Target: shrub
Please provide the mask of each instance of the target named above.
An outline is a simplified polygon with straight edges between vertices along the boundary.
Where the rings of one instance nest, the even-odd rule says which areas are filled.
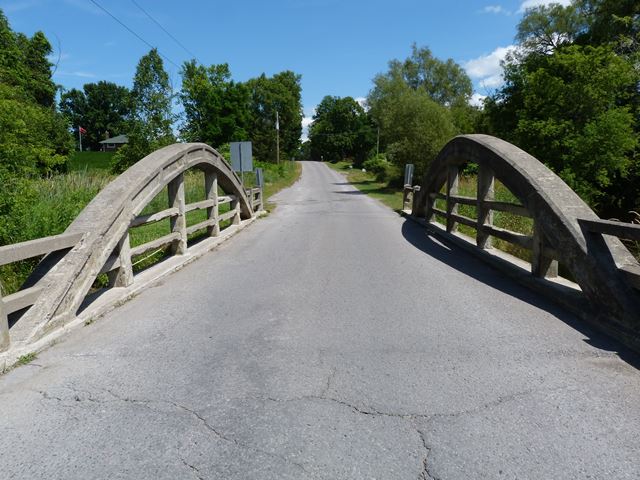
[[[365,170],[376,175],[376,179],[379,181],[387,181],[397,176],[399,169],[388,160],[385,154],[379,154],[364,162],[362,166]]]

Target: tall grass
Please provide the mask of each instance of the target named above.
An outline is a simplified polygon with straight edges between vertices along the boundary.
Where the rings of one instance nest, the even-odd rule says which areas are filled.
[[[493,225],[497,227],[526,235],[533,235],[533,219],[520,216],[505,212],[493,211]],[[492,245],[497,248],[517,257],[530,262],[531,260],[531,253],[529,250],[497,238],[492,238]],[[460,175],[459,180],[458,191],[460,195],[477,198],[477,177],[474,175]],[[500,182],[496,180],[494,186],[494,196],[497,201],[520,204],[515,195]],[[465,205],[458,205],[458,214],[477,220],[477,210],[475,206]],[[459,225],[458,230],[465,235],[475,238],[477,234],[476,229],[465,225]],[[446,210],[446,205],[444,200],[438,200],[435,205],[441,209]],[[445,188],[444,186],[441,193],[445,193]]]
[[[85,155],[72,166],[78,170],[44,179],[22,180],[13,184],[9,202],[5,202],[7,214],[0,216],[0,245],[12,244],[62,233],[92,199],[115,177],[97,163],[81,163],[92,159]],[[269,164],[258,164],[265,172],[265,198],[294,182],[300,172],[300,165],[293,162],[284,162],[279,165]],[[0,267],[0,292],[5,295],[17,292],[40,259],[35,258]],[[130,229],[131,246],[141,245],[170,233],[169,219]],[[197,202],[205,199],[204,173],[195,169],[185,173],[185,196],[187,204]],[[154,213],[168,208],[168,195],[166,186],[145,208],[141,214]],[[146,257],[133,259],[136,272],[156,263],[168,254],[164,249]],[[195,210],[186,214],[187,227],[206,220],[206,210]],[[194,242],[206,235],[206,230],[202,229],[189,235],[189,241]],[[245,174],[245,185],[253,186],[253,174]],[[106,278],[102,274],[94,286],[98,287],[106,285]],[[230,205],[226,204],[219,207],[220,213],[228,212]],[[221,228],[226,228],[231,221],[221,223]],[[98,152],[89,152],[94,155],[105,155]]]
[[[45,179],[26,180],[14,185],[8,214],[0,217],[0,238],[3,244],[11,244],[62,233],[99,191],[111,181],[112,177],[103,172],[88,171],[83,173],[74,172]],[[0,267],[0,287],[5,295],[17,291],[40,259],[36,258]]]

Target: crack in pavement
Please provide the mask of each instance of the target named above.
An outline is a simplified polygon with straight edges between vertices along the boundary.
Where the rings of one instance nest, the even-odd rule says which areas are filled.
[[[431,447],[427,443],[424,433],[420,430],[416,429],[423,447],[426,452],[422,462],[422,470],[418,476],[418,480],[440,480],[431,473],[429,465],[429,457],[431,453]]]
[[[271,452],[246,444],[228,436],[213,426],[198,412],[184,405],[169,400],[135,399],[121,396],[109,389],[102,390],[115,398],[112,400],[97,399],[91,396],[90,392],[79,390],[72,386],[62,387],[75,393],[73,400],[80,403],[83,399],[78,394],[87,394],[86,400],[94,403],[103,404],[121,402],[128,403],[146,408],[156,413],[166,413],[162,411],[152,408],[152,404],[161,404],[170,405],[177,409],[188,413],[195,418],[209,431],[221,440],[231,443],[239,448],[245,449],[277,459],[295,467],[312,477],[314,476],[301,464],[293,461],[283,455]],[[59,397],[53,396],[45,391],[39,391],[45,400],[55,400],[67,407],[73,407],[73,404],[68,405],[64,405],[65,400]]]
[[[461,416],[477,413],[484,410],[537,393],[550,393],[567,389],[567,386],[561,386],[549,389],[529,389],[504,396],[500,396],[494,400],[483,404],[473,408],[446,413],[436,413],[430,414],[406,412],[394,412],[378,410],[370,406],[360,406],[349,402],[325,395],[308,395],[290,398],[264,397],[251,397],[260,400],[265,400],[278,403],[288,403],[309,400],[319,400],[332,402],[347,407],[360,414],[374,416],[380,416],[405,419],[422,419],[430,421],[446,418],[455,418]]]
[[[431,472],[428,460],[431,453],[431,448],[428,444],[424,433],[415,425],[415,421],[421,421],[431,422],[443,419],[451,419],[480,412],[487,409],[537,393],[545,392],[549,393],[569,388],[565,386],[547,389],[530,389],[499,397],[494,400],[470,409],[453,412],[428,414],[404,412],[394,412],[378,410],[370,406],[363,406],[326,395],[336,374],[335,367],[330,373],[324,386],[322,395],[309,395],[290,398],[262,397],[258,396],[248,397],[257,400],[279,403],[290,403],[304,401],[322,401],[334,403],[350,409],[360,415],[375,417],[388,417],[410,422],[411,427],[417,432],[420,439],[420,448],[426,451],[418,478],[420,480],[440,480]],[[234,445],[239,448],[248,450],[277,459],[295,467],[309,476],[314,477],[302,464],[293,461],[285,456],[252,446],[230,437],[209,423],[204,416],[197,411],[179,403],[168,400],[135,399],[121,396],[108,389],[102,390],[112,396],[114,400],[99,399],[94,397],[91,392],[77,389],[72,386],[62,387],[73,392],[73,403],[64,405],[67,400],[45,391],[37,391],[47,400],[55,400],[67,407],[73,407],[77,402],[88,401],[94,403],[124,402],[146,408],[156,413],[166,413],[151,406],[155,404],[165,404],[187,413],[196,419],[205,428],[218,438]],[[190,468],[196,473],[197,469],[183,461]]]
[[[203,478],[200,474],[200,470],[193,465],[189,464],[184,458],[180,458],[180,459],[184,465],[188,467],[192,471],[196,478],[200,480],[204,480],[204,476]]]

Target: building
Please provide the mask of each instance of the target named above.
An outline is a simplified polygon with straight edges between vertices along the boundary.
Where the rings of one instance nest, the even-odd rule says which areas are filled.
[[[125,144],[128,143],[128,137],[125,135],[119,135],[113,138],[109,138],[99,142],[101,145],[100,150],[107,152],[112,151],[116,151]]]

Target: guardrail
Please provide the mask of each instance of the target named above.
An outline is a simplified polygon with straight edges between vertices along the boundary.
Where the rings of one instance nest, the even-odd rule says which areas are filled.
[[[403,199],[404,209],[411,202],[411,211],[406,213],[423,222],[433,232],[455,241],[463,239],[466,247],[475,244],[474,252],[491,261],[492,238],[497,238],[531,251],[530,273],[532,277],[547,282],[534,284],[548,286],[549,282],[568,285],[558,277],[558,263],[566,267],[588,301],[589,307],[583,302],[578,312],[583,318],[635,349],[640,349],[640,298],[639,291],[640,265],[618,238],[639,240],[640,226],[602,220],[555,174],[535,158],[515,146],[497,138],[484,135],[462,135],[449,142],[430,166],[420,186],[405,185]],[[525,234],[494,226],[493,215],[496,211],[532,219],[532,234]],[[459,193],[459,173],[469,162],[477,165],[477,196],[472,198]],[[512,193],[519,203],[496,201],[494,188],[497,179]],[[460,215],[458,205],[475,206],[475,218]],[[475,229],[475,240],[460,234],[457,229],[460,224]],[[509,260],[508,255],[500,255],[500,265],[505,258]],[[565,290],[557,296],[562,300]]]
[[[33,272],[19,291],[0,298],[0,369],[14,361],[21,354],[45,344],[56,336],[58,332],[74,322],[98,275],[107,273],[109,289],[121,291],[123,295],[111,295],[109,302],[114,304],[137,288],[143,288],[163,273],[162,269],[145,271],[144,281],[139,284],[131,260],[151,252],[166,248],[174,261],[171,266],[173,270],[212,248],[251,221],[263,210],[262,188],[243,189],[239,179],[228,163],[214,150],[205,144],[176,144],[159,150],[144,158],[105,187],[85,208],[63,234],[0,247],[0,266],[43,256]],[[203,174],[205,200],[187,204],[185,200],[185,172],[193,168]],[[132,230],[168,220],[169,233],[139,245],[131,246],[130,234]],[[142,214],[148,204],[165,189],[167,193],[167,208],[152,213]],[[204,220],[192,225],[187,225],[187,214],[198,210],[205,211]],[[190,235],[203,231],[205,239],[192,248],[188,243]],[[221,212],[219,207],[227,205],[229,210]]]

